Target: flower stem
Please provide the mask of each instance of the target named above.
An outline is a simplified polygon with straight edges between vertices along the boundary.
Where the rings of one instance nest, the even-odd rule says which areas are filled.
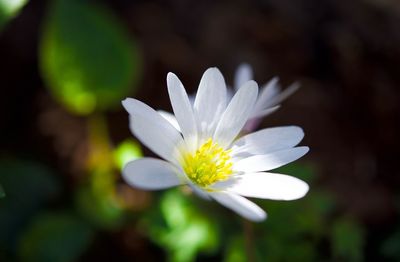
[[[89,170],[97,169],[102,168],[100,169],[108,170],[112,168],[111,153],[112,155],[110,140],[109,142],[109,137],[107,124],[104,115],[97,113],[90,116],[88,120],[89,147],[89,153],[88,166]]]
[[[253,262],[255,261],[254,246],[254,231],[253,224],[249,221],[245,219],[243,219],[243,228],[245,244],[245,249],[247,257],[247,261],[249,262]]]

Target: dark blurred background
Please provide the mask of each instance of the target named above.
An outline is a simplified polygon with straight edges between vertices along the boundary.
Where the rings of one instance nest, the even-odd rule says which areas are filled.
[[[215,1],[154,1],[0,0],[0,194],[0,261],[183,261],[400,261],[400,238],[399,201],[400,175],[398,171],[400,118],[400,2],[392,0],[321,1],[317,0]],[[119,103],[126,96],[135,97],[154,108],[171,111],[166,88],[166,73],[173,72],[179,76],[189,93],[195,92],[202,74],[208,67],[217,66],[224,74],[227,84],[232,85],[236,68],[244,62],[253,66],[255,79],[260,85],[277,75],[284,87],[298,80],[302,87],[282,105],[281,109],[263,121],[261,127],[300,125],[306,134],[303,144],[312,148],[307,156],[281,171],[306,180],[310,185],[310,193],[303,200],[288,202],[257,201],[269,214],[270,218],[260,224],[248,224],[221,207],[198,199],[181,189],[152,193],[131,189],[120,179],[120,168],[128,159],[152,154],[135,141],[128,129],[128,116]]]

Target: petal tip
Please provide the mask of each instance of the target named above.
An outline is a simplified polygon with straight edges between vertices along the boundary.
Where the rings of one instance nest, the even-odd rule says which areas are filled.
[[[290,196],[284,197],[281,199],[284,201],[291,201],[300,199],[304,197],[305,197],[309,190],[309,185],[304,181],[298,178],[294,177],[291,178],[296,182],[296,187],[294,188],[293,186]]]
[[[302,148],[304,149],[304,154],[307,154],[310,150],[311,149],[307,146],[303,146]]]
[[[258,217],[255,217],[250,219],[248,218],[249,220],[253,222],[260,223],[266,220],[268,217],[267,213],[264,210],[262,213],[261,211],[258,215]]]
[[[121,103],[125,110],[129,112],[128,108],[132,102],[133,100],[134,99],[128,97],[126,98],[121,101]]]
[[[238,70],[245,70],[252,71],[252,67],[248,63],[244,62],[245,63],[241,63],[238,67]]]
[[[309,190],[309,185],[305,182],[299,179],[298,179],[301,184],[302,184],[301,188],[299,188],[297,193],[295,197],[292,197],[288,199],[284,199],[288,201],[301,199],[301,198],[305,197]]]
[[[212,76],[216,76],[224,78],[223,77],[223,76],[220,70],[216,67],[211,67],[207,69],[204,73],[205,74],[211,74]]]
[[[167,75],[167,87],[169,92],[171,92],[171,89],[176,89],[181,83],[179,79],[174,73],[170,72]]]
[[[167,82],[172,81],[178,78],[173,72],[168,72],[167,77]]]
[[[303,180],[304,186],[303,192],[301,197],[303,197],[308,193],[310,188],[309,189],[309,185],[305,182]]]

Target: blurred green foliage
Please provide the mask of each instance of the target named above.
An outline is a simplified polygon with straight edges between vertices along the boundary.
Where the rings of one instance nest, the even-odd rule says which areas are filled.
[[[116,180],[115,173],[100,169],[94,169],[86,182],[73,191],[75,195],[75,206],[65,206],[59,211],[52,211],[47,204],[55,200],[61,189],[59,183],[48,169],[37,163],[12,159],[2,159],[0,163],[0,182],[8,193],[6,198],[0,199],[0,260],[6,261],[16,256],[22,261],[76,261],[89,246],[96,232],[122,230],[130,223],[135,223],[138,231],[144,234],[166,252],[168,261],[182,262],[211,259],[228,262],[245,261],[251,255],[255,261],[319,261],[333,258],[339,261],[362,261],[365,242],[364,229],[352,218],[335,216],[335,200],[331,195],[314,186],[315,172],[311,166],[299,164],[292,164],[278,170],[278,172],[294,175],[308,182],[312,189],[306,197],[300,200],[287,202],[281,201],[256,200],[258,204],[268,212],[269,217],[265,222],[255,224],[248,222],[212,201],[205,201],[190,193],[184,188],[171,189],[158,194],[151,206],[142,213],[135,212],[129,219],[128,214],[116,193]],[[385,244],[383,252],[387,257],[397,258],[398,235],[394,234]],[[122,147],[122,142],[116,150]]]
[[[140,224],[145,229],[145,233],[150,237],[150,239],[162,247],[167,253],[168,260],[176,262],[194,261],[197,256],[201,253],[215,253],[219,245],[219,237],[217,224],[208,218],[206,213],[199,209],[192,199],[177,189],[173,189],[163,193],[158,204],[145,214]]]
[[[380,254],[388,260],[395,261],[400,261],[400,220],[396,220],[399,222],[397,224],[388,235],[384,241],[382,241],[380,248]],[[396,203],[397,217],[399,217],[400,213],[400,196],[395,196]]]
[[[45,261],[64,262],[75,261],[88,246],[93,236],[93,231],[90,226],[71,213],[65,212],[58,213],[53,213],[41,214],[32,220],[28,228],[21,237],[19,248],[19,256],[21,261]]]
[[[115,229],[121,226],[124,221],[125,212],[118,201],[115,194],[115,179],[113,173],[101,172],[97,171],[91,175],[89,183],[82,186],[75,192],[75,202],[78,212],[95,226],[102,229]]]
[[[91,176],[91,182],[82,186],[74,192],[79,200],[77,206],[69,206],[69,202],[62,204],[59,197],[62,190],[61,185],[49,169],[36,162],[6,158],[0,160],[0,181],[7,193],[7,197],[0,200],[0,261],[14,261],[18,256],[18,261],[75,261],[87,249],[95,232],[105,229],[113,229],[124,224],[124,210],[115,196],[115,176],[105,175],[101,173]],[[68,209],[76,207],[76,210],[66,211],[50,211],[50,204],[56,202]]]
[[[6,194],[1,184],[0,185],[0,198],[6,197],[5,196]]]
[[[20,11],[28,2],[28,0],[0,0],[0,30],[2,30],[7,22],[16,16]]]
[[[388,259],[392,259],[394,261],[400,261],[400,228],[397,228],[388,238],[384,240],[381,246],[381,252],[384,257]]]
[[[142,157],[142,152],[139,144],[127,140],[117,145],[116,148],[112,148],[109,138],[108,129],[105,119],[101,114],[90,116],[88,126],[90,145],[90,152],[87,161],[87,179],[76,189],[74,197],[75,205],[79,213],[95,226],[104,230],[114,230],[120,228],[126,220],[126,215],[123,200],[118,197],[117,192],[117,181],[120,175],[121,165],[126,161]]]
[[[29,220],[44,206],[56,198],[59,193],[61,188],[59,183],[51,173],[49,169],[37,163],[30,161],[25,161],[7,158],[0,160],[0,182],[7,193],[7,197],[0,200],[0,246],[3,246],[10,250],[14,249],[17,236]]]
[[[257,261],[320,261],[332,257],[336,259],[348,261],[361,261],[364,245],[364,235],[362,227],[350,218],[337,218],[333,216],[335,211],[335,199],[329,194],[313,186],[316,172],[312,166],[297,163],[280,168],[277,172],[293,175],[306,181],[310,184],[311,190],[305,198],[295,201],[286,202],[282,201],[255,200],[261,207],[266,210],[269,216],[265,222],[254,224],[245,222],[241,218],[214,202],[203,201],[194,196],[187,196],[181,191],[174,189],[161,194],[157,205],[143,217],[140,227],[152,240],[165,250],[169,261],[193,261],[200,258],[217,258],[226,262],[247,261],[250,255]],[[320,247],[325,244],[330,243],[322,253]],[[244,233],[245,224],[250,228],[250,232]]]
[[[140,146],[138,143],[131,140],[125,140],[116,147],[113,152],[114,159],[115,163],[120,170],[122,170],[123,166],[129,162],[139,158],[143,156],[143,154]]]
[[[341,218],[334,222],[331,238],[333,257],[338,260],[360,261],[364,261],[363,250],[365,239],[364,235],[365,235],[363,228],[350,218]]]
[[[297,164],[291,164],[277,170],[278,173],[290,174],[308,182],[311,189],[305,198],[295,201],[284,202],[280,201],[260,200],[256,201],[262,208],[266,210],[269,216],[265,222],[254,225],[253,250],[256,261],[317,261],[321,260],[319,249],[320,242],[329,236],[329,229],[330,227],[329,218],[334,208],[334,199],[327,193],[318,191],[312,186],[315,175],[313,168],[307,165]],[[245,259],[247,256],[244,241],[241,237],[241,232],[236,232],[227,242],[225,261],[241,261],[237,258],[241,258]]]
[[[74,189],[75,205],[71,205],[70,201],[61,202],[59,197],[63,191],[60,182],[48,168],[36,162],[19,160],[12,158],[2,158],[0,162],[0,183],[7,192],[7,197],[0,199],[0,261],[16,261],[17,256],[19,261],[75,261],[88,247],[94,234],[99,231],[117,229],[126,224],[126,213],[122,200],[116,194],[117,166],[98,165],[99,168],[93,170],[87,181]],[[52,203],[57,203],[58,208],[64,210],[75,209],[70,211],[50,211]],[[137,156],[141,151],[139,146],[136,150]],[[114,163],[111,158],[110,163]]]
[[[92,2],[75,0],[55,0],[50,2],[50,6],[44,24],[40,47],[40,59],[42,75],[48,87],[57,100],[61,102],[66,108],[75,113],[86,115],[98,110],[102,111],[120,104],[121,99],[130,93],[138,80],[141,68],[139,52],[135,43],[113,15],[106,9]]]

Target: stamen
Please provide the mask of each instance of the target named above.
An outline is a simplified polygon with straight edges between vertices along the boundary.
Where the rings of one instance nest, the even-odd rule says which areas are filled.
[[[216,143],[210,138],[194,153],[185,155],[183,159],[183,168],[185,172],[191,181],[195,184],[201,187],[206,188],[216,182],[226,180],[232,173],[232,165],[231,158],[230,154],[231,150],[225,150]]]

